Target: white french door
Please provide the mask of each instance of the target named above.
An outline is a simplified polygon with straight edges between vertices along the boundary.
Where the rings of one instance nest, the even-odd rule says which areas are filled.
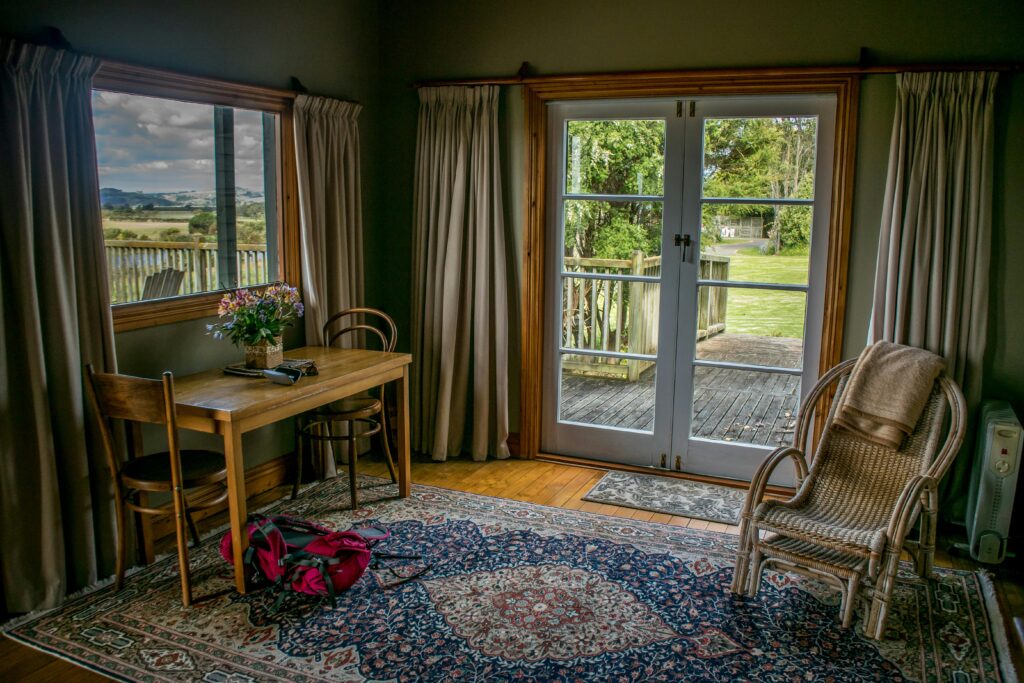
[[[548,244],[542,449],[546,452],[748,480],[768,450],[790,442],[800,397],[816,380],[820,343],[832,169],[835,97],[828,95],[569,102],[549,105]],[[792,472],[782,467],[773,482],[792,483]]]

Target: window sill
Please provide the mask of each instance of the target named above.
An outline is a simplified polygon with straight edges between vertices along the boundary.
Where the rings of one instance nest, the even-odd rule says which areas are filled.
[[[114,331],[119,332],[213,316],[217,315],[218,305],[225,292],[210,292],[206,293],[155,300],[112,305],[111,309],[113,320]]]

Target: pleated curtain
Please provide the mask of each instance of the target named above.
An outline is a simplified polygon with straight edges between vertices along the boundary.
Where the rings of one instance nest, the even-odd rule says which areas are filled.
[[[469,452],[475,460],[508,457],[508,354],[509,316],[506,265],[507,237],[504,224],[498,125],[499,87],[421,87],[415,174],[412,315],[414,361],[411,380],[412,433],[413,447],[439,461],[460,453],[468,437]]]
[[[870,341],[882,339],[927,349],[945,358],[948,373],[963,389],[971,411],[981,399],[983,364],[987,339],[993,182],[993,149],[995,73],[905,73],[897,75],[897,99],[883,208],[871,323]],[[953,519],[963,519],[969,477],[970,457],[962,452],[944,483],[945,514]]]
[[[103,370],[116,370],[106,274],[91,103],[91,84],[100,60],[57,50],[0,39],[0,189],[0,325],[0,568],[5,612],[16,613],[57,606],[65,595],[113,573],[116,534],[112,486],[91,413],[87,414],[83,390],[83,363],[91,363]]]
[[[306,341],[310,345],[322,344],[322,326],[332,314],[363,304],[364,297],[363,243],[358,116],[362,108],[359,104],[305,94],[297,96],[294,107],[294,119],[301,234],[301,249]],[[329,448],[316,448],[314,464],[322,477],[336,477],[335,463]]]

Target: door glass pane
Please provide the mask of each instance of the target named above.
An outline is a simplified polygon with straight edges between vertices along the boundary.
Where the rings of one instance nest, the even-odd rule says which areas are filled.
[[[652,361],[638,361],[601,357],[564,354],[561,358],[559,421],[652,432],[654,425],[655,381],[656,369]]]
[[[663,195],[664,171],[664,156],[666,125],[664,120],[576,120],[567,122],[566,149],[565,190],[567,194]]]
[[[649,275],[652,268],[660,269],[660,260],[662,240],[662,201],[630,202],[626,201],[566,200],[564,204],[565,233],[563,266],[566,271],[611,272],[639,275]]]
[[[702,286],[698,288],[698,323],[696,353],[697,359],[799,369],[802,363],[806,295],[801,292]]]
[[[656,282],[625,282],[617,280],[598,280],[566,277],[562,279],[562,344],[565,348],[657,355],[660,290],[660,284]]]
[[[778,373],[699,366],[694,368],[694,396],[691,432],[694,437],[720,441],[744,443],[773,447],[792,444],[800,393],[800,377]]]
[[[717,204],[704,204],[702,208],[701,247],[701,278],[735,281],[787,284],[808,284],[812,206]]]
[[[703,141],[703,197],[755,198],[813,198],[817,120],[815,116],[783,116],[777,117],[723,118],[705,119]]]

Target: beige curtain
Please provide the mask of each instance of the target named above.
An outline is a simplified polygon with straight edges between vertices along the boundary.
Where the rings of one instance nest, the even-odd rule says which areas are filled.
[[[988,322],[993,156],[994,97],[996,73],[906,73],[897,75],[897,101],[883,210],[871,325],[871,342],[882,339],[927,349],[945,358],[948,373],[961,385],[972,409],[980,399]],[[971,462],[964,451],[945,480],[947,514],[954,519],[962,518]]]
[[[58,605],[65,595],[113,572],[115,532],[111,484],[91,416],[86,414],[81,367],[89,361],[100,368],[115,370],[91,105],[91,82],[100,60],[0,39],[0,150],[0,189],[0,302],[0,502],[0,561],[5,611],[15,613]]]
[[[495,86],[421,88],[414,196],[413,330],[414,362],[412,377],[413,447],[440,461],[463,450],[467,414],[470,418],[470,453],[475,460],[508,457],[508,351],[509,319],[506,267],[506,239],[503,215],[498,128],[499,89]]]
[[[294,113],[301,233],[301,245],[306,338],[308,344],[322,344],[322,326],[332,314],[363,303],[363,241],[359,160],[360,155],[358,117],[362,105],[321,97],[299,95],[295,102]],[[318,449],[313,463],[324,478],[336,476],[335,462],[328,449]]]

